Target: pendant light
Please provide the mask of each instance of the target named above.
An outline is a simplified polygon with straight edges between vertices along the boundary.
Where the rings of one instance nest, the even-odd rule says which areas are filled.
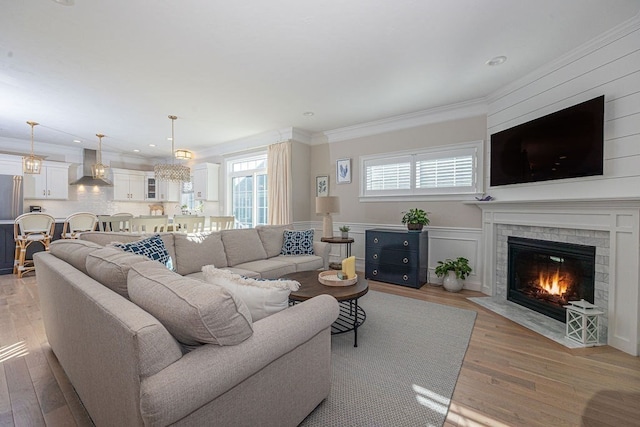
[[[99,139],[98,150],[96,159],[96,163],[91,166],[92,172],[92,177],[95,179],[105,179],[106,177],[108,167],[102,163],[101,144],[102,138],[106,135],[102,134],[95,134]]]
[[[175,163],[175,159],[191,159],[191,152],[184,150],[174,151],[174,123],[177,118],[175,115],[169,115],[168,118],[171,119],[171,142],[172,140],[171,155],[172,161],[169,163],[156,164],[154,167],[154,173],[157,180],[180,182],[189,182],[191,179],[190,168],[186,166]]]
[[[38,125],[39,123],[32,121],[25,122],[31,126],[31,152],[30,156],[23,157],[23,173],[28,174],[40,174],[42,165],[42,159],[34,155],[34,127]]]

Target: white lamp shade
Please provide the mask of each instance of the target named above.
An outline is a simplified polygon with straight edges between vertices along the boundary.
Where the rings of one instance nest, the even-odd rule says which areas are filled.
[[[335,196],[328,196],[324,197],[316,197],[316,213],[318,214],[335,213],[339,213],[340,209],[339,208],[339,198]]]

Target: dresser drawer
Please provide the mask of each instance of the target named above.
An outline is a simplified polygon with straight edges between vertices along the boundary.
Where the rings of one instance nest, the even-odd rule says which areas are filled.
[[[395,265],[384,264],[374,265],[367,265],[365,267],[365,278],[367,279],[390,283],[419,288],[425,283],[424,278],[417,269]]]
[[[378,233],[372,232],[370,233],[366,233],[366,246],[372,249],[383,248],[401,250],[408,250],[417,251],[419,248],[419,233],[388,233],[384,232]]]
[[[414,266],[418,265],[419,257],[419,253],[416,251],[406,251],[391,249],[387,247],[381,248],[373,248],[367,247],[366,252],[366,258],[365,262],[369,261],[373,263],[380,263],[410,266]]]

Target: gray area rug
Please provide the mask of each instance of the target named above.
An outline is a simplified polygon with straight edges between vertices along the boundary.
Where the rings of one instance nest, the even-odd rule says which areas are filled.
[[[476,312],[374,291],[370,292],[358,301],[367,313],[366,322],[358,329],[358,348],[353,348],[353,332],[332,336],[332,388],[329,397],[314,410],[300,425],[305,427],[314,426],[442,426],[444,422],[476,318]]]

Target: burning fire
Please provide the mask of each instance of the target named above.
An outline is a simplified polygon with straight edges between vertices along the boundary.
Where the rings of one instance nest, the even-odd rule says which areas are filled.
[[[560,273],[558,268],[554,274],[546,274],[541,271],[539,274],[539,287],[549,293],[549,294],[562,296],[567,290],[567,286],[561,283]]]

